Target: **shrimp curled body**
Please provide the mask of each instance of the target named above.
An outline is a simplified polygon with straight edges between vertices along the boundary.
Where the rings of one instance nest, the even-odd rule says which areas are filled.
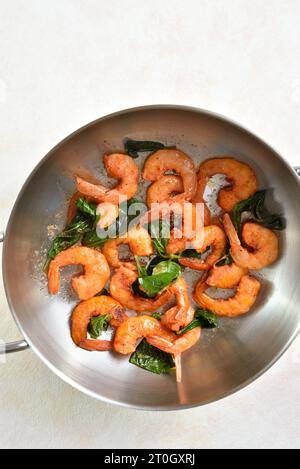
[[[89,299],[103,289],[110,275],[110,270],[104,255],[93,249],[85,247],[73,247],[59,253],[50,263],[48,273],[48,280],[49,292],[52,294],[57,294],[60,286],[60,273],[59,269],[68,265],[82,265],[84,269],[84,274],[82,275],[73,277],[72,282],[72,286],[80,299],[83,300]]]
[[[200,337],[200,328],[196,328],[191,331],[179,336],[169,331],[156,319],[150,316],[142,315],[143,316],[129,318],[117,329],[114,341],[114,348],[118,353],[125,354],[129,354],[135,351],[139,339],[146,338],[149,343],[169,353],[176,354],[180,354],[195,344]]]
[[[194,310],[191,306],[189,298],[188,286],[184,278],[181,277],[174,282],[170,287],[170,291],[174,293],[175,295],[177,305],[173,307],[168,310],[163,314],[161,319],[161,323],[169,329],[174,331],[178,331],[182,327],[184,327],[192,321],[194,316]]]
[[[201,279],[196,286],[194,293],[194,300],[202,307],[211,310],[216,314],[220,316],[235,317],[247,313],[255,302],[260,289],[260,282],[255,278],[248,275],[244,275],[239,282],[235,295],[227,299],[215,299],[210,297],[205,291],[209,286]]]
[[[109,202],[118,205],[123,200],[131,199],[136,193],[138,186],[139,172],[136,164],[132,158],[127,155],[118,153],[108,155],[104,155],[103,162],[109,176],[119,181],[117,185],[112,189],[109,189],[102,185],[93,184],[79,177],[76,178],[77,184],[77,190],[81,193],[92,198],[98,202]]]
[[[230,212],[236,203],[249,197],[257,191],[257,181],[255,173],[248,165],[230,157],[223,157],[221,158],[212,158],[205,161],[200,165],[198,176],[198,184],[200,188],[200,196],[203,191],[208,180],[216,174],[224,174],[227,178],[230,184],[230,188],[227,187],[220,190],[218,196],[218,202],[221,208],[226,212]]]
[[[180,176],[172,175],[166,175],[161,177],[150,185],[147,191],[147,204],[150,209],[152,204],[156,203],[158,204],[172,198],[176,192],[178,194],[182,193],[184,189],[182,179]]]
[[[150,336],[147,340],[150,344],[158,348],[167,353],[173,354],[173,355],[177,356],[184,352],[196,344],[200,337],[201,333],[201,327],[197,327],[179,336],[175,336],[176,338],[172,341],[167,341],[164,337],[158,336]]]
[[[253,249],[251,253],[247,248],[242,246],[238,236],[229,215],[225,213],[224,218],[224,227],[231,245],[230,253],[235,263],[241,267],[256,270],[261,269],[271,264],[277,260],[279,247],[278,246],[278,239],[275,233],[269,229],[262,226],[256,223],[250,222],[245,223],[242,230],[242,238],[246,245]]]
[[[209,275],[206,281],[208,286],[213,287],[227,289],[233,288],[238,285],[243,275],[247,274],[248,269],[239,266],[233,262],[229,265],[225,265],[221,266],[214,265],[210,271]]]
[[[183,193],[173,197],[173,200],[179,199],[191,200],[195,194],[197,185],[197,181],[194,163],[192,159],[182,151],[175,149],[162,149],[151,154],[146,160],[143,171],[143,179],[151,181],[157,181],[168,171],[175,171],[182,179],[184,191]]]
[[[73,311],[71,319],[71,332],[72,338],[75,344],[80,347],[90,351],[97,350],[112,350],[112,341],[106,340],[95,340],[87,339],[87,331],[90,319],[93,317],[101,315],[111,315],[111,319],[109,322],[110,326],[116,327],[120,326],[127,317],[120,303],[108,296],[99,296],[80,302]]]

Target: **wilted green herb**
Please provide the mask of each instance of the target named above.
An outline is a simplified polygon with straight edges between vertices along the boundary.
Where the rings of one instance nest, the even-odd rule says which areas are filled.
[[[166,272],[161,274],[155,275],[150,276],[138,279],[140,285],[148,296],[150,298],[155,296],[159,293],[171,283],[174,279],[174,275],[175,274]]]
[[[181,268],[179,264],[171,260],[164,260],[156,265],[153,269],[152,275],[158,275],[164,273],[171,273],[174,275],[174,279],[178,278],[181,273]]]
[[[109,325],[109,321],[112,319],[112,315],[108,314],[104,315],[101,315],[93,317],[91,319],[88,326],[88,331],[92,339],[96,339],[100,336],[101,332],[106,331]]]
[[[62,251],[67,249],[75,244],[81,240],[82,236],[86,233],[91,230],[95,223],[96,215],[95,204],[90,203],[85,200],[81,198],[76,203],[78,208],[78,212],[70,223],[66,226],[64,230],[56,236],[52,242],[51,246],[47,253],[47,259],[44,267],[45,271],[48,267],[50,262],[56,255]]]
[[[232,213],[232,220],[236,230],[239,236],[241,235],[241,218],[243,212],[250,212],[253,219],[257,222],[268,228],[275,230],[282,230],[285,228],[285,224],[284,220],[281,216],[276,214],[272,214],[268,211],[264,205],[265,202],[266,190],[261,190],[256,192],[253,196],[249,197],[249,198],[237,203],[234,207]]]
[[[155,248],[159,256],[164,257],[169,257],[166,252],[166,247],[168,243],[170,236],[170,225],[162,220],[156,220],[148,225],[148,230],[152,239]]]
[[[179,335],[189,331],[197,327],[206,328],[214,328],[218,326],[218,321],[217,317],[214,313],[209,310],[204,309],[200,308],[197,308],[195,312],[194,318],[191,322],[191,323],[176,333]]]
[[[92,217],[96,217],[96,204],[91,202],[89,202],[85,199],[84,198],[80,198],[76,201],[76,205],[79,211],[83,213],[85,213],[91,216]]]
[[[153,313],[152,316],[153,317],[158,320],[161,320],[161,314],[159,313]]]
[[[147,266],[147,275],[152,275],[154,269],[156,265],[165,260],[165,258],[160,256],[157,256],[153,257]]]
[[[172,355],[162,351],[159,349],[151,345],[144,338],[131,356],[129,362],[143,369],[153,373],[160,374],[168,374],[175,365]]]
[[[108,239],[108,237],[98,237],[97,233],[95,229],[94,229],[86,232],[83,236],[82,241],[82,245],[88,247],[102,247]]]
[[[124,147],[127,154],[133,158],[137,158],[139,152],[152,152],[165,148],[175,148],[173,147],[167,147],[163,144],[159,142],[151,141],[137,141],[132,139],[126,138],[124,141]]]
[[[147,295],[150,297],[154,297],[180,276],[181,272],[181,267],[176,263],[170,260],[164,260],[156,265],[153,270],[152,275],[148,275],[143,277],[139,277],[138,280],[139,284]]]

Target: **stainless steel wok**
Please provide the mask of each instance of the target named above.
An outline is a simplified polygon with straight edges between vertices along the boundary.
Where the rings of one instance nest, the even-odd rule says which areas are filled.
[[[6,293],[12,314],[24,337],[23,341],[5,345],[5,352],[22,350],[29,346],[62,379],[87,394],[105,401],[135,408],[170,410],[201,405],[221,398],[242,388],[267,370],[289,346],[298,333],[300,321],[298,306],[300,302],[300,289],[298,283],[300,268],[300,189],[297,174],[276,152],[253,134],[224,118],[202,110],[179,106],[149,106],[122,111],[102,118],[77,131],[53,149],[37,166],[26,182],[15,204],[4,236],[3,257],[3,274]],[[70,337],[69,315],[77,299],[66,291],[54,297],[48,296],[45,279],[42,273],[42,260],[50,227],[55,221],[60,228],[65,221],[63,216],[57,218],[57,214],[63,214],[68,196],[74,191],[74,174],[84,170],[98,172],[101,164],[101,156],[105,151],[121,149],[124,136],[137,139],[162,141],[168,144],[175,144],[194,158],[196,163],[212,155],[232,155],[251,165],[257,173],[261,187],[274,189],[273,200],[274,209],[284,213],[288,227],[281,235],[281,255],[277,263],[262,272],[263,288],[253,312],[239,319],[222,319],[217,330],[204,332],[200,343],[183,355],[183,382],[178,387],[173,376],[160,376],[146,372],[128,363],[128,357],[122,357],[109,353],[90,353],[75,347]]]

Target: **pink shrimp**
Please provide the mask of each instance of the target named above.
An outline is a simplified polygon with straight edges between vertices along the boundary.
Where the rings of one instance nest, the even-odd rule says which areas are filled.
[[[195,196],[197,182],[194,163],[192,159],[182,151],[175,149],[162,149],[151,154],[147,159],[145,163],[142,175],[144,179],[152,181],[157,181],[168,171],[175,171],[182,178],[184,193],[179,195],[180,200],[182,200],[182,196],[185,200],[190,200]],[[174,196],[174,201],[179,196]]]
[[[235,263],[241,267],[253,270],[259,270],[271,264],[277,260],[279,248],[278,245],[278,239],[275,233],[269,229],[262,226],[256,223],[250,222],[245,223],[242,230],[242,238],[245,244],[251,248],[251,252],[245,247],[242,246],[233,224],[229,215],[225,213],[224,218],[224,227],[231,245],[230,253]]]
[[[209,296],[205,291],[208,287],[204,280],[200,279],[195,288],[194,295],[194,300],[202,307],[210,310],[220,316],[235,317],[247,313],[254,304],[260,289],[260,282],[255,278],[245,274],[241,279],[237,287],[236,293],[231,297],[227,299],[215,299]]]
[[[132,198],[136,193],[138,186],[139,172],[136,164],[132,158],[127,155],[118,153],[103,156],[104,165],[109,176],[120,181],[113,189],[109,189],[100,184],[98,185],[93,184],[77,176],[77,188],[79,192],[96,200],[98,203],[103,202],[110,202],[118,205],[122,201]]]
[[[218,196],[218,202],[221,208],[226,212],[230,212],[236,203],[249,197],[257,191],[257,179],[255,173],[247,164],[230,157],[219,157],[205,160],[200,166],[198,174],[198,187],[200,187],[200,195],[204,191],[207,181],[216,174],[224,174],[231,185],[220,190]]]
[[[149,343],[168,353],[175,354],[179,354],[185,351],[194,345],[199,340],[201,331],[199,327],[179,336],[169,331],[156,319],[150,316],[144,315],[141,316],[129,318],[119,326],[116,332],[114,342],[114,348],[118,353],[125,354],[129,354],[135,351],[139,339],[146,338]]]
[[[84,268],[84,274],[82,275],[73,277],[72,282],[72,286],[81,300],[86,300],[92,297],[103,289],[110,275],[110,269],[104,256],[98,251],[85,247],[73,247],[59,253],[50,263],[48,273],[48,278],[49,292],[52,294],[57,294],[60,286],[60,268],[70,265],[82,265]]]
[[[194,316],[194,310],[191,306],[189,298],[188,290],[188,286],[184,278],[180,277],[177,281],[170,286],[170,291],[175,294],[176,301],[177,305],[171,308],[165,312],[162,316],[161,320],[162,324],[166,326],[169,330],[178,331],[182,327],[184,327],[192,321]]]
[[[72,338],[75,344],[80,347],[92,351],[97,350],[99,351],[112,349],[112,341],[96,339],[98,340],[87,339],[88,326],[91,318],[100,315],[109,315],[110,317],[109,324],[114,327],[117,327],[121,325],[127,317],[121,304],[109,296],[99,296],[80,302],[73,311],[71,319],[71,332]]]

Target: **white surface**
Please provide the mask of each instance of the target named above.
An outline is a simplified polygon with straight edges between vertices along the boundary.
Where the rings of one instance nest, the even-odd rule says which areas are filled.
[[[300,164],[299,114],[300,110],[300,2],[296,0],[154,0],[150,2],[134,0],[0,0],[0,227],[5,227],[13,203],[26,177],[44,154],[70,132],[100,116],[123,108],[152,103],[176,103],[198,106],[222,113],[238,121],[268,141],[293,164]],[[282,359],[265,375],[246,389],[220,402],[201,408],[173,413],[147,413],[113,407],[87,397],[63,383],[45,367],[31,351],[8,356],[6,364],[0,364],[0,447],[54,447],[159,448],[278,447],[293,448],[299,446],[300,388],[299,366],[300,360],[300,337]],[[1,286],[0,309],[0,338],[13,339],[18,337]]]

